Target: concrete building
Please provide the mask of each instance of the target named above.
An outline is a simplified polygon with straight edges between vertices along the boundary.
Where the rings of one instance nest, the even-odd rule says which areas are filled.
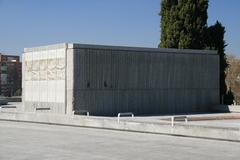
[[[178,113],[201,112],[208,111],[210,107],[219,103],[219,58],[216,51],[198,50],[165,49],[128,47],[89,45],[67,43],[61,44],[24,49],[23,60],[23,92],[24,110],[27,112],[45,112],[71,115],[75,111],[89,111],[91,115],[116,115],[120,112],[132,112],[137,115],[146,114],[167,114]]]
[[[12,96],[16,94],[21,94],[21,88],[22,72],[22,68],[19,56],[11,55],[5,55],[0,53],[0,91],[0,95],[7,96]],[[15,93],[18,92],[20,93]]]

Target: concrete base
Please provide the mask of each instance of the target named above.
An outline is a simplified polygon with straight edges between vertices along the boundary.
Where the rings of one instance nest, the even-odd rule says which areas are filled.
[[[16,113],[10,112],[0,112],[0,120],[16,121],[20,121],[38,123],[52,124],[73,126],[98,128],[105,129],[119,130],[139,132],[161,134],[175,135],[184,136],[204,138],[235,141],[240,141],[240,127],[225,127],[201,125],[197,125],[189,123],[177,122],[172,127],[170,122],[161,120],[157,121],[140,121],[134,118],[123,119],[122,118],[118,124],[117,118],[107,117],[95,117],[89,116],[91,117],[75,115],[71,116],[62,115],[58,115],[39,113],[28,113],[14,112]]]
[[[213,111],[222,112],[227,112],[236,113],[240,113],[240,105],[218,105],[220,106],[215,106],[213,109]]]
[[[0,105],[4,105],[8,104],[8,100],[6,99],[0,99]]]

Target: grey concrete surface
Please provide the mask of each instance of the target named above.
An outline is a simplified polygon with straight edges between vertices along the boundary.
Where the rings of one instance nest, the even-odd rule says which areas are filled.
[[[189,124],[200,125],[210,126],[217,127],[233,127],[240,128],[240,120],[208,120],[204,121],[197,121],[189,122]]]
[[[137,133],[116,131],[93,129],[73,127],[49,125],[25,123],[21,122],[8,122],[0,121],[0,159],[3,160],[68,160],[80,160],[104,159],[102,160],[115,159],[138,159],[165,160],[169,159],[174,160],[182,159],[200,160],[204,159],[219,160],[234,160],[239,158],[239,153],[240,143],[223,141],[210,140],[168,136],[151,134]]]
[[[239,126],[229,124],[227,125],[213,125],[209,125],[198,123],[196,120],[196,123],[191,123],[191,120],[189,123],[181,122],[175,122],[173,127],[171,124],[171,121],[163,120],[160,118],[139,118],[135,117],[130,119],[128,118],[121,119],[119,123],[116,117],[102,117],[88,116],[90,117],[84,116],[74,115],[70,116],[57,114],[37,113],[14,112],[0,111],[0,120],[4,120],[17,121],[38,123],[51,124],[55,124],[71,126],[82,127],[87,127],[104,129],[119,130],[138,132],[151,133],[173,135],[177,135],[193,137],[197,137],[215,139],[227,140],[238,141],[240,142],[240,130]]]

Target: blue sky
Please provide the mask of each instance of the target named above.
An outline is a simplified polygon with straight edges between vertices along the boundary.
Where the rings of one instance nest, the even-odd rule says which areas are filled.
[[[94,44],[117,45],[137,46],[146,47],[157,47],[160,38],[160,18],[158,15],[160,8],[160,0],[0,0],[0,52],[20,55],[25,47],[30,47],[48,44],[67,42],[74,42]],[[228,44],[227,52],[233,54],[240,56],[240,0],[209,0],[209,16],[208,25],[214,24],[217,19],[226,27],[226,34],[225,39]]]

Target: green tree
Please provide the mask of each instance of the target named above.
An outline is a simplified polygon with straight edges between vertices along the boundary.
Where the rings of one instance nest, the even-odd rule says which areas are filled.
[[[161,10],[160,14],[161,18],[161,41],[159,47],[164,48],[178,48],[179,34],[178,30],[182,29],[177,27],[179,26],[179,21],[176,21],[178,16],[177,9],[177,4],[178,4],[177,0],[162,0],[161,5]]]
[[[224,101],[229,104],[233,103],[234,96],[228,96],[231,95],[231,90],[227,92],[227,88],[225,80],[226,78],[226,72],[225,72],[228,66],[228,65],[225,53],[225,47],[227,46],[225,41],[224,38],[225,32],[225,28],[218,20],[215,24],[207,28],[205,35],[206,43],[206,48],[212,50],[217,50],[217,51],[219,55],[219,59],[220,63],[219,62],[220,74],[220,82],[219,80],[220,86],[220,97],[221,103],[224,95]]]
[[[226,44],[224,40],[225,28],[221,23],[217,21],[213,26],[207,27],[207,20],[208,16],[207,12],[208,6],[208,0],[161,0],[161,10],[159,15],[161,16],[161,39],[159,47],[164,48],[175,48],[198,49],[206,49],[217,50],[219,55],[220,62],[219,66],[220,70],[220,78],[219,82],[220,86],[220,100],[222,103],[222,97],[224,96],[226,101],[233,101],[233,99],[226,98],[234,96],[227,96],[227,89],[225,81],[226,75],[225,71],[228,66],[226,59],[225,50]]]
[[[205,45],[204,38],[203,34],[207,26],[207,21],[208,15],[207,17],[208,0],[162,0],[161,5],[161,10],[160,14],[161,18],[161,41],[158,47],[165,48],[181,48],[202,49]]]

